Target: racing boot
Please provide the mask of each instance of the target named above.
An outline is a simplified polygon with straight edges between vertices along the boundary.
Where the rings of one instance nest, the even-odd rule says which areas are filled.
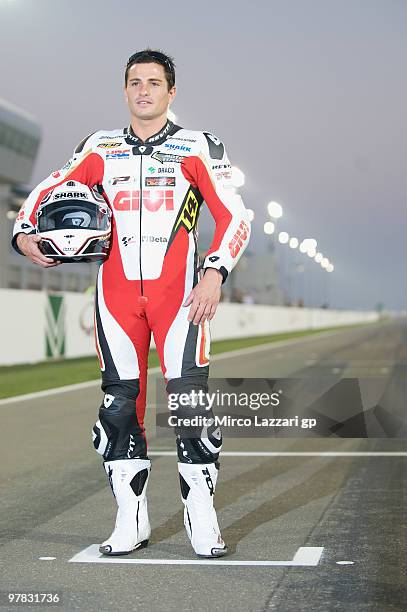
[[[147,459],[127,459],[123,460],[106,461],[104,465],[118,508],[114,531],[108,539],[101,544],[99,551],[105,555],[114,556],[130,554],[133,550],[147,546],[151,531],[147,509],[146,491],[152,463]]]
[[[224,556],[227,552],[227,548],[221,536],[216,514],[213,504],[213,499],[218,473],[218,464],[192,464],[178,463],[182,499],[184,506],[184,523],[187,533],[195,552],[199,557],[210,558]]]

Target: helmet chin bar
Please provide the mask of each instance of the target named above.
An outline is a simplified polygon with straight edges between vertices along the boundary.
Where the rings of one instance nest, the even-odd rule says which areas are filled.
[[[108,256],[110,243],[110,237],[108,233],[97,237],[87,237],[78,248],[72,247],[72,253],[68,253],[61,250],[51,238],[45,234],[41,234],[42,239],[39,244],[39,248],[45,256],[53,261],[59,261],[63,263],[100,262],[105,260]]]

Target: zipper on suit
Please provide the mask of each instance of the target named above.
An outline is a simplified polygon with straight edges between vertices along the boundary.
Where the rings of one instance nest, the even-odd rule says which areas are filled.
[[[142,221],[143,199],[143,179],[142,175],[143,163],[143,155],[141,152],[140,157],[140,177],[139,188],[140,192],[139,203],[139,261],[140,281],[141,295],[144,295],[143,281],[142,270],[141,254],[142,244]]]

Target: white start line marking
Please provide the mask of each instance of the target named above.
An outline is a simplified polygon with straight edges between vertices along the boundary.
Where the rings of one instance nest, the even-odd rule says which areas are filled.
[[[99,551],[99,545],[91,545],[71,558],[68,562],[79,563],[98,563],[121,564],[158,565],[205,565],[228,566],[306,566],[313,567],[318,566],[324,547],[300,547],[297,551],[292,560],[284,561],[250,560],[242,560],[198,559],[194,560],[184,559],[146,559],[122,557],[110,557],[102,555]]]

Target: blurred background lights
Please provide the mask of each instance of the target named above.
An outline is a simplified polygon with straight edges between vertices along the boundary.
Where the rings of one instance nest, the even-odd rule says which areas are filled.
[[[252,222],[254,219],[254,211],[252,209],[248,208],[247,210],[246,208],[250,222]]]
[[[302,243],[306,245],[307,249],[307,250],[312,249],[316,250],[317,246],[317,242],[315,239],[309,238],[307,238],[303,240]]]
[[[275,226],[273,222],[269,221],[268,221],[264,223],[264,233],[268,235],[269,235],[273,234],[275,230]]]
[[[278,239],[281,244],[285,244],[288,243],[289,239],[289,235],[287,232],[283,231],[281,232],[280,233]]]
[[[274,201],[272,201],[267,204],[267,209],[268,213],[272,218],[276,219],[281,218],[282,214],[283,214],[283,210],[281,205]]]

